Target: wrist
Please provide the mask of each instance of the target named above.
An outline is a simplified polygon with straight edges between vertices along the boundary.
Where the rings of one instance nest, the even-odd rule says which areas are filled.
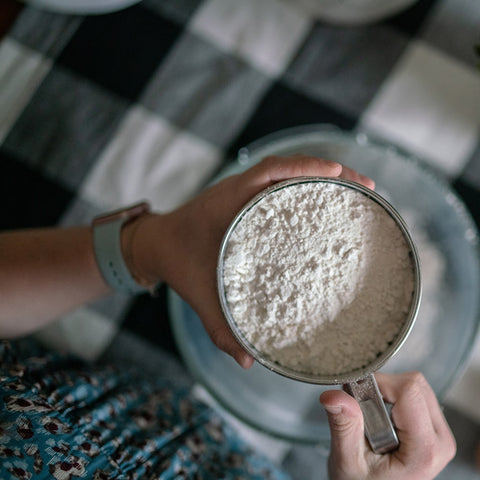
[[[161,246],[163,215],[149,212],[136,219],[132,222],[127,223],[122,229],[121,234],[121,240],[122,252],[125,263],[132,276],[138,284],[153,292],[155,288],[162,280],[162,276],[161,269],[157,261],[157,252]]]
[[[148,291],[154,294],[160,278],[155,269],[148,268],[149,264],[148,260],[153,251],[150,247],[151,243],[145,243],[152,237],[144,226],[152,224],[151,220],[160,216],[151,213],[147,202],[142,202],[94,217],[92,223],[93,245],[94,253],[98,268],[104,279],[106,284],[116,291],[131,294],[136,294]]]

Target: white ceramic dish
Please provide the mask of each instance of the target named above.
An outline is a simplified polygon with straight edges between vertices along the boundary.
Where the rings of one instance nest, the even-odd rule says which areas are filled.
[[[94,14],[104,14],[113,12],[127,7],[139,2],[141,0],[26,0],[26,2],[39,8],[48,10],[64,14],[79,14],[83,15]]]

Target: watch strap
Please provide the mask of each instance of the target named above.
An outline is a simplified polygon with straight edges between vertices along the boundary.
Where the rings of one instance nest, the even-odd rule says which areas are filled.
[[[127,218],[120,218],[107,222],[100,223],[93,226],[93,237],[95,257],[100,270],[107,284],[115,290],[132,295],[149,291],[146,287],[139,285],[130,272],[124,261],[121,245],[121,229]]]

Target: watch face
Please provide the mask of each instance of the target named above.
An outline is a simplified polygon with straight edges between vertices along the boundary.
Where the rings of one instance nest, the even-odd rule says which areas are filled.
[[[135,218],[141,215],[150,211],[150,205],[146,202],[141,202],[131,206],[123,208],[110,212],[101,215],[94,218],[92,224],[97,225],[114,221],[121,219],[125,221]]]

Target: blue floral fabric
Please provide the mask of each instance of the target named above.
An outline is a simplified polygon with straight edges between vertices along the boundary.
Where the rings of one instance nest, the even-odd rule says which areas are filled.
[[[287,479],[287,475],[277,469],[261,456],[254,453],[210,408],[190,397],[188,389],[177,389],[163,379],[143,379],[138,372],[111,367],[89,365],[71,356],[43,351],[38,345],[24,341],[0,341],[0,480],[27,479],[47,479],[66,480],[81,478],[97,480],[174,479]]]

